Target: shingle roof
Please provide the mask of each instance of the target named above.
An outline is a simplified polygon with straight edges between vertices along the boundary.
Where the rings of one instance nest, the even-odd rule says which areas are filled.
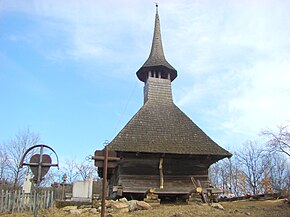
[[[143,66],[138,70],[137,75],[140,80],[145,82],[144,93],[144,104],[141,108],[118,134],[109,145],[109,149],[114,151],[127,152],[164,153],[170,154],[199,155],[210,155],[219,156],[219,159],[232,156],[229,152],[219,146],[211,139],[188,117],[174,104],[171,91],[171,81],[176,78],[177,72],[166,60],[163,52],[160,31],[160,27],[158,11],[156,11],[155,27],[153,41],[150,56]],[[165,78],[148,76],[148,72],[152,70],[159,72],[163,72],[170,73],[170,80]]]
[[[161,38],[160,23],[158,12],[158,8],[156,6],[155,24],[153,37],[150,55],[146,61],[143,65],[137,72],[137,76],[141,81],[145,82],[147,78],[147,75],[148,71],[152,71],[156,70],[161,71],[166,71],[171,74],[170,75],[171,81],[173,81],[177,76],[177,72],[167,61],[164,54],[163,49],[162,42]]]
[[[148,100],[138,112],[133,117],[109,145],[109,149],[111,150],[127,152],[140,152],[159,153],[182,154],[205,155],[217,155],[225,157],[230,157],[231,155],[229,152],[219,146],[212,140],[195,124],[173,103],[157,103],[152,100]]]

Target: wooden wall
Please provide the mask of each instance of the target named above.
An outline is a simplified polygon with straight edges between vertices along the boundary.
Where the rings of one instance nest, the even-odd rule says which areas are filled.
[[[156,193],[163,194],[185,194],[194,188],[191,178],[192,177],[199,180],[204,188],[208,186],[208,168],[212,161],[207,157],[202,156],[178,155],[174,155],[134,153],[119,153],[121,159],[117,168],[115,168],[114,172],[109,182],[111,190],[113,185],[118,185],[123,187],[123,192],[144,193],[150,188],[156,188]],[[163,158],[163,170],[164,188],[160,190],[160,170],[159,168],[160,158]]]

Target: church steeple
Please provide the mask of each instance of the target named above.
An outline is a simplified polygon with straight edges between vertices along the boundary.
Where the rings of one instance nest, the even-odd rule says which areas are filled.
[[[160,23],[158,11],[158,6],[156,3],[156,7],[155,24],[153,38],[151,50],[150,54],[148,58],[141,68],[136,72],[137,76],[141,81],[146,82],[149,76],[150,77],[155,77],[159,78],[170,79],[172,82],[177,76],[177,72],[167,61],[164,54],[162,44],[160,27]]]

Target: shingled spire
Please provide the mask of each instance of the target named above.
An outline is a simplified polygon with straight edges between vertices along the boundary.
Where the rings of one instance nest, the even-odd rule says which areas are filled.
[[[177,76],[177,72],[167,61],[164,54],[163,49],[161,37],[160,24],[159,16],[158,11],[158,5],[156,4],[155,24],[153,37],[151,50],[150,54],[148,58],[141,68],[136,72],[137,76],[141,81],[146,82],[149,76],[150,77],[158,77],[166,79],[170,79],[172,82]]]
[[[169,154],[196,155],[215,156],[216,160],[231,156],[230,153],[219,146],[211,139],[175,105],[172,98],[171,81],[177,77],[177,72],[165,59],[162,46],[159,17],[157,7],[156,9],[155,26],[151,52],[149,57],[142,67],[138,70],[137,75],[139,79],[145,83],[144,88],[144,105],[132,118],[113,140],[109,145],[110,150],[122,152],[136,152]]]

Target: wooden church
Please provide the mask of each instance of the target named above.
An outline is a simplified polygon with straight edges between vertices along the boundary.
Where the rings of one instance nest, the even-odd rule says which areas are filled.
[[[141,68],[136,73],[139,80],[144,82],[144,104],[112,141],[107,146],[110,153],[116,161],[109,162],[108,176],[109,194],[114,197],[119,196],[125,196],[144,195],[150,189],[154,189],[155,194],[159,196],[181,195],[187,195],[193,188],[192,178],[199,181],[202,187],[207,187],[209,183],[208,176],[208,169],[210,165],[226,157],[232,157],[230,153],[218,145],[209,137],[187,116],[174,104],[172,96],[171,83],[177,78],[177,71],[167,61],[164,55],[162,44],[158,11],[158,6],[156,6],[155,24],[152,45],[150,54],[148,58]],[[102,177],[103,170],[101,162],[96,162],[99,174]]]

